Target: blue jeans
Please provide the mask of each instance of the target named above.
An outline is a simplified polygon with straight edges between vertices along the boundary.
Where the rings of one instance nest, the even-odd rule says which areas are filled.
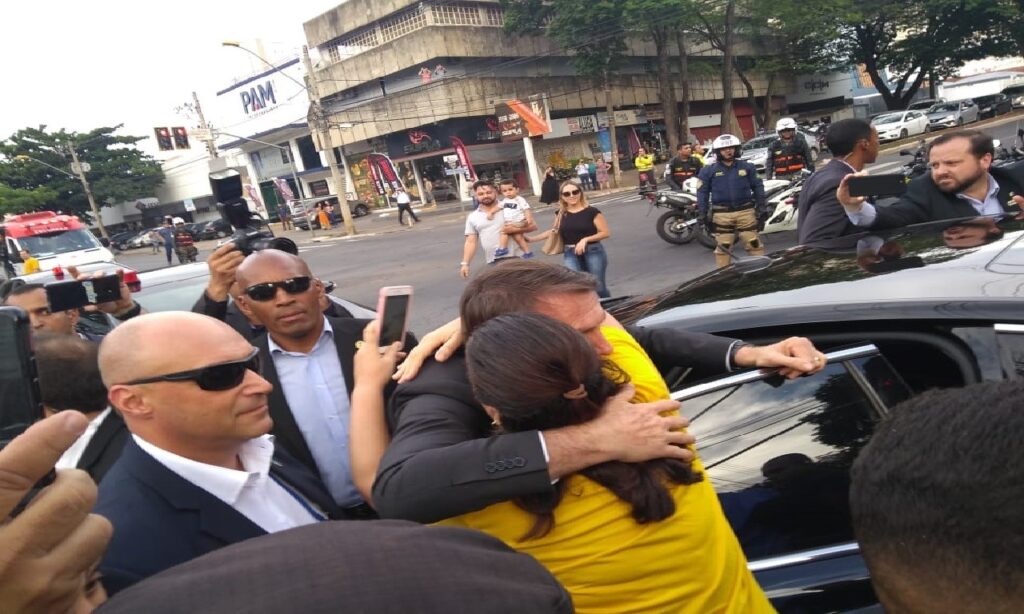
[[[563,255],[563,265],[572,270],[590,273],[595,277],[598,283],[598,296],[604,299],[611,296],[606,284],[607,256],[603,246],[599,243],[588,243],[584,255],[580,256],[575,253],[574,246],[566,246]]]

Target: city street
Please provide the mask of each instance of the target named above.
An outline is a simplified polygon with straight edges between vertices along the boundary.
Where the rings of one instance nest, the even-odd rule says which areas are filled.
[[[419,212],[422,222],[411,229],[399,227],[394,213],[378,214],[355,219],[359,235],[352,238],[335,238],[312,242],[305,233],[297,236],[301,253],[317,276],[337,283],[335,294],[371,307],[375,305],[378,287],[389,285],[412,285],[415,289],[411,326],[419,335],[454,317],[465,282],[457,274],[461,257],[465,214],[455,208]],[[650,211],[647,202],[639,199],[635,190],[591,199],[607,216],[613,237],[605,243],[609,258],[608,283],[614,295],[646,292],[682,282],[712,269],[714,264],[711,252],[695,242],[682,246],[667,244],[655,234],[655,221],[663,210]],[[140,270],[159,268],[164,262],[162,254],[154,256],[144,249],[121,254],[117,260]],[[896,173],[904,161],[895,150],[883,154],[869,169],[877,173]],[[796,245],[796,232],[767,234],[764,239],[769,252]],[[1014,120],[984,128],[1008,145],[1014,141],[1017,124]],[[553,209],[539,209],[536,216],[541,230],[553,222]],[[215,241],[199,243],[201,260],[216,246]],[[473,274],[478,273],[485,265],[479,252],[472,263]],[[561,258],[538,253],[538,257],[558,263]]]

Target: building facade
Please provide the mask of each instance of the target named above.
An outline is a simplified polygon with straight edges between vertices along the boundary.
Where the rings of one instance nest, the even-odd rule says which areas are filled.
[[[551,131],[531,140],[538,167],[566,165],[610,151],[605,93],[601,84],[578,76],[567,53],[545,37],[504,35],[504,15],[498,2],[413,2],[409,0],[350,0],[304,24],[308,44],[320,55],[314,67],[323,103],[329,115],[333,141],[389,155],[406,178],[427,177],[436,185],[450,181],[445,174],[446,162],[455,152],[452,136],[464,144],[477,174],[490,178],[514,178],[529,186],[527,156],[522,138],[509,139],[495,109],[507,100],[538,100],[551,120]],[[639,144],[657,149],[663,146],[665,129],[654,68],[655,52],[652,42],[632,42],[625,65],[611,78],[611,97],[615,111],[620,158],[628,163]],[[720,80],[712,70],[690,80],[691,105],[690,130],[702,141],[718,134],[722,93]],[[733,92],[737,118],[747,137],[756,131],[743,86],[735,79]],[[359,157],[346,150],[356,188],[360,189],[363,168]],[[693,47],[690,52],[712,64],[721,60],[717,52]],[[757,96],[763,96],[766,83],[755,75],[752,80]]]

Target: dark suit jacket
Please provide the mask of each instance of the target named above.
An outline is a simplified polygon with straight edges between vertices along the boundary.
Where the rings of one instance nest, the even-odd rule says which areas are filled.
[[[382,613],[450,614],[456,612],[486,612],[490,614],[570,614],[573,610],[571,598],[552,575],[530,555],[515,552],[500,541],[481,532],[453,527],[426,527],[402,521],[377,521],[369,523],[321,523],[244,541],[167,570],[118,594],[98,610],[106,614],[192,614],[197,612],[261,614],[300,613],[305,614]]]
[[[259,348],[262,367],[262,375],[274,386],[269,398],[270,413],[274,423],[272,433],[276,439],[276,443],[301,462],[311,471],[319,477],[319,471],[313,456],[297,424],[289,406],[273,361],[269,351],[268,337],[265,333],[252,342]],[[354,384],[353,362],[356,349],[355,343],[362,339],[363,330],[370,321],[365,319],[327,317],[334,332],[333,336],[348,394],[351,396]],[[409,351],[415,344],[415,338],[411,334],[407,336],[405,351]],[[385,397],[390,396],[394,389],[394,384],[390,384],[385,390]]]
[[[76,467],[86,471],[94,480],[98,484],[118,459],[126,442],[130,439],[129,433],[121,416],[113,408],[100,425],[85,449]]]
[[[906,195],[897,203],[888,207],[878,207],[876,220],[870,228],[877,229],[898,227],[939,220],[974,217],[979,214],[970,203],[951,194],[941,192],[928,173],[910,182]],[[1001,167],[992,167],[989,172],[999,185],[998,199],[1005,211],[1019,212],[1020,208],[1010,202],[1011,194],[1024,195],[1024,163]]]
[[[414,381],[399,386],[388,405],[388,419],[393,438],[380,464],[373,490],[374,505],[381,517],[431,522],[475,510],[522,495],[546,492],[552,487],[547,464],[536,430],[491,436],[490,420],[473,395],[466,372],[464,356],[458,354],[444,363],[428,361]],[[693,366],[703,372],[725,372],[728,348],[735,340],[710,335],[663,329],[630,328],[631,332],[663,373],[673,366]]]
[[[121,456],[101,483],[95,512],[109,519],[114,526],[114,533],[100,566],[104,585],[109,593],[114,593],[149,576],[227,545],[266,534],[264,530],[217,497],[189,482],[160,463],[129,438]],[[276,451],[271,472],[317,505],[332,518],[343,517],[342,513],[318,480],[287,454]]]
[[[798,197],[798,229],[799,243],[803,244],[821,241],[865,231],[852,224],[845,210],[836,197],[836,191],[843,177],[853,172],[849,166],[837,160],[833,160],[810,176],[804,184]]]
[[[206,315],[225,322],[245,338],[251,340],[265,333],[265,329],[261,326],[254,327],[240,310],[234,301],[216,301],[209,299],[204,291],[192,308],[192,312]],[[351,318],[352,314],[348,310],[334,302],[329,300],[324,314],[330,317]]]

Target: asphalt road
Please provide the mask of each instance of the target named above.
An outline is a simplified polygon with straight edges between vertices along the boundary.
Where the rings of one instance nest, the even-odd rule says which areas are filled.
[[[376,305],[378,287],[392,285],[411,285],[415,288],[411,320],[412,331],[421,334],[455,317],[458,301],[466,282],[458,276],[463,242],[464,214],[457,209],[420,212],[421,223],[412,228],[401,228],[393,215],[364,217],[356,220],[359,236],[314,242],[303,237],[298,240],[302,257],[306,259],[315,275],[337,283],[336,295],[370,306]],[[613,295],[647,292],[680,283],[712,269],[714,265],[711,251],[695,242],[682,246],[668,244],[656,236],[655,221],[660,211],[649,212],[648,204],[631,191],[591,200],[606,214],[612,235],[605,243],[609,258],[608,283]],[[163,255],[153,256],[145,249],[122,254],[117,259],[141,271],[164,265]],[[869,168],[875,172],[897,172],[903,161],[897,152],[886,152]],[[796,245],[796,232],[768,234],[764,239],[769,252]],[[1012,143],[1016,133],[1016,120],[984,128],[1005,143]],[[553,222],[553,209],[537,210],[538,223],[543,229]],[[215,242],[199,243],[201,259],[215,247]],[[473,264],[473,274],[478,273],[484,265],[478,253]],[[538,258],[560,263],[560,258],[538,253]]]

